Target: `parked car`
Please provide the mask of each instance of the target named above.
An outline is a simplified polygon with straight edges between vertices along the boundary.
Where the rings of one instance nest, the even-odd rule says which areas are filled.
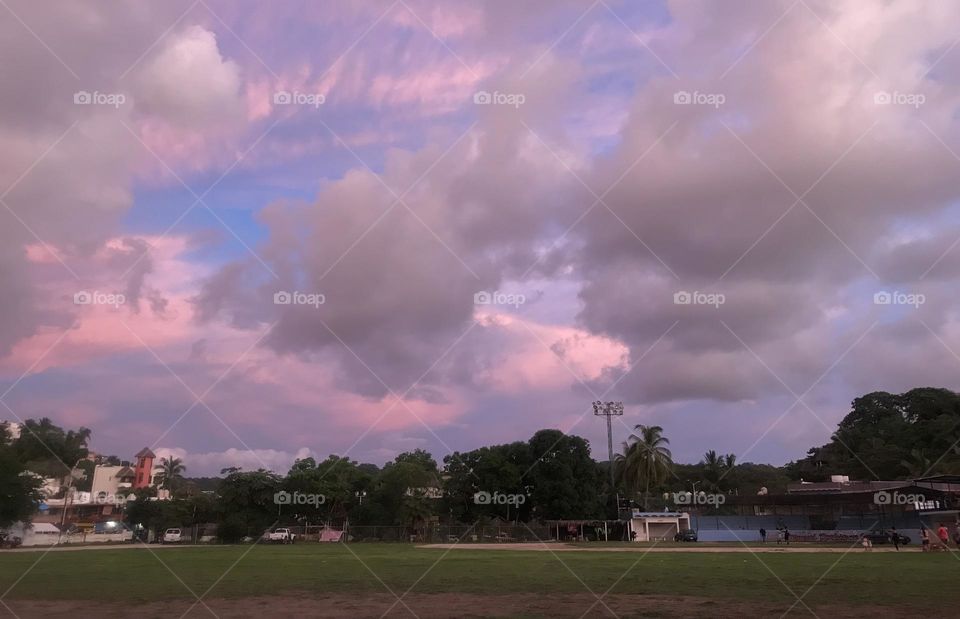
[[[696,530],[690,529],[686,529],[688,530],[681,531],[675,534],[674,539],[675,542],[697,542],[698,538]]]
[[[169,543],[179,543],[183,540],[182,533],[181,529],[177,528],[168,528],[164,533],[160,542],[164,544]]]
[[[293,544],[295,541],[295,534],[291,532],[289,528],[278,528],[273,531],[264,534],[263,539],[265,542],[274,543],[285,543]]]
[[[872,544],[876,545],[879,544],[892,544],[892,536],[888,531],[880,530],[867,532],[863,536],[870,540]],[[902,545],[907,545],[911,541],[909,537],[901,533],[899,536],[899,543]]]

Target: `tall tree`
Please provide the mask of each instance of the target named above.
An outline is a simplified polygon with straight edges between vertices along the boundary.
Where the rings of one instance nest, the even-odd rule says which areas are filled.
[[[308,495],[323,496],[322,502],[314,501],[293,506],[287,511],[307,520],[335,520],[342,521],[350,514],[351,509],[359,505],[358,493],[366,491],[370,484],[371,476],[367,473],[360,470],[356,462],[344,457],[332,455],[318,465],[313,458],[297,460],[291,468],[284,482],[284,489],[291,493],[297,492]]]
[[[422,505],[409,505],[404,509],[405,502],[409,504],[408,497],[426,497],[426,489],[439,487],[441,483],[434,459],[424,450],[399,454],[394,461],[386,463],[371,488],[368,508],[365,512],[369,515],[378,514],[381,519],[387,519],[397,525],[413,526],[414,519],[408,518],[408,512],[424,516],[422,507],[429,507],[430,515],[434,515],[439,507],[439,500],[429,499]]]
[[[20,521],[29,522],[36,510],[37,503],[42,499],[39,493],[39,488],[41,481],[37,476],[27,471],[13,446],[5,427],[0,426],[0,528],[6,527],[15,522]]]
[[[663,428],[659,426],[648,426],[639,424],[634,427],[635,433],[631,434],[627,442],[623,443],[623,453],[617,455],[615,465],[618,476],[627,489],[636,492],[643,488],[644,493],[643,500],[646,509],[650,489],[662,485],[670,475],[673,464],[671,451],[668,446],[670,441],[663,434]]]
[[[909,454],[901,463],[908,476],[913,477],[919,477],[929,475],[932,465],[931,459],[927,457],[923,449],[913,448]]]
[[[591,457],[589,443],[583,438],[573,435],[566,435],[558,430],[539,430],[528,442],[530,453],[533,459],[531,466],[523,477],[529,489],[531,505],[531,517],[542,519],[603,518],[603,503],[601,495],[603,484],[599,470]]]
[[[734,481],[730,476],[736,466],[736,454],[731,454],[721,455],[714,450],[710,450],[705,453],[703,458],[700,463],[703,469],[703,476],[704,490],[708,490],[712,492],[720,492],[729,487],[734,485]]]
[[[873,392],[854,399],[850,411],[843,419],[828,444],[810,449],[806,457],[787,466],[791,476],[811,481],[822,481],[835,474],[848,475],[857,479],[895,479],[945,473],[960,473],[960,454],[952,449],[960,426],[960,394],[946,389],[925,387],[899,394]],[[905,466],[904,461],[919,464],[911,455],[912,450],[921,450],[935,457],[928,467]]]
[[[259,537],[272,524],[280,519],[280,506],[276,498],[282,487],[282,477],[263,469],[257,471],[249,472],[234,470],[222,481],[219,490],[221,514],[219,525],[219,536],[225,541],[239,541],[243,536]]]
[[[494,516],[517,521],[527,521],[534,502],[527,496],[529,480],[524,478],[524,473],[530,471],[533,463],[530,446],[525,442],[519,442],[484,447],[468,452],[456,452],[445,457],[445,492],[442,513],[447,514],[462,522],[472,522],[483,516],[490,517]],[[525,496],[521,505],[478,504],[474,497],[480,492]]]
[[[90,429],[64,430],[45,417],[38,420],[28,419],[22,425],[19,439],[14,442],[14,447],[21,462],[25,463],[27,469],[42,476],[63,478],[69,474],[71,468],[80,460],[88,456],[89,452],[87,446],[91,433]]]
[[[183,474],[186,470],[186,466],[183,463],[182,459],[171,456],[160,459],[161,470],[159,477],[159,482],[162,487],[172,492],[180,488],[183,482]]]

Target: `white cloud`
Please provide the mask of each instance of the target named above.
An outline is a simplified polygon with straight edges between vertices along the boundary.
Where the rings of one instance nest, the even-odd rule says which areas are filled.
[[[209,129],[212,122],[219,126],[226,121],[239,119],[246,108],[240,93],[240,69],[236,63],[221,56],[214,33],[199,26],[193,26],[175,36],[170,36],[165,46],[140,71],[136,80],[137,88],[134,94],[137,109],[182,128]]]
[[[186,469],[185,476],[191,477],[204,476],[218,476],[223,468],[238,467],[247,472],[263,468],[282,474],[286,473],[295,460],[315,456],[309,448],[303,446],[294,452],[269,449],[255,449],[251,450],[231,448],[221,452],[190,453],[185,449],[177,447],[169,448],[161,447],[154,450],[158,458],[174,457],[182,459]]]

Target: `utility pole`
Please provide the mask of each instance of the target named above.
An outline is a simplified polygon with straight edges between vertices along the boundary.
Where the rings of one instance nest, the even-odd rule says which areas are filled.
[[[64,496],[63,510],[61,515],[60,528],[57,542],[58,546],[61,542],[65,525],[65,521],[67,513],[68,503],[72,498],[72,491],[75,481],[72,471],[76,470],[80,462],[86,458],[82,457],[75,462],[74,466],[69,469],[69,477],[70,481]]]
[[[607,430],[608,436],[608,451],[611,492],[615,492],[614,460],[613,451],[612,428],[612,416],[622,416],[624,412],[624,406],[622,402],[604,402],[596,401],[592,403],[595,416],[602,416],[606,417]],[[619,504],[617,508],[619,511]]]

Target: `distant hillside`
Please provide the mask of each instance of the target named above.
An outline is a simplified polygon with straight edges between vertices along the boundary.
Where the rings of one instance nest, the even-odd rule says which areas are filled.
[[[195,486],[198,491],[216,491],[222,481],[222,477],[185,477],[184,481]]]

